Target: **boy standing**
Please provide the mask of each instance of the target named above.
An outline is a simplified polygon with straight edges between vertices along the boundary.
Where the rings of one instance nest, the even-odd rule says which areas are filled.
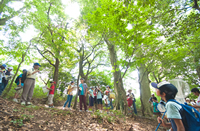
[[[157,109],[158,102],[156,97],[154,97],[152,98],[153,102],[153,114],[157,115],[158,116],[162,115],[161,114]]]
[[[109,93],[109,91],[105,91],[105,97],[104,102],[105,100],[105,105],[107,113],[108,113],[110,107],[110,103],[108,95]]]
[[[161,123],[162,121],[162,126],[167,127],[172,127],[173,131],[185,131],[185,127],[184,127],[181,114],[182,106],[174,102],[168,100],[173,99],[174,99],[178,91],[176,87],[172,84],[164,81],[158,84],[154,83],[151,83],[151,84],[156,90],[157,95],[161,97],[167,104],[166,105],[166,110],[167,118],[170,119],[170,123],[165,123],[162,118],[158,117],[158,122]]]
[[[101,92],[100,87],[98,87],[97,90],[97,99],[98,109],[102,110],[103,108],[102,103],[103,105],[102,98],[102,90]]]
[[[112,98],[110,98],[110,93],[114,92],[113,91],[109,85],[106,87],[107,92],[108,90],[109,92],[108,96],[109,98],[111,109],[111,110],[115,108],[113,106],[112,103]]]
[[[86,100],[87,92],[87,85],[88,84],[84,83],[84,79],[82,78],[80,79],[81,83],[79,86],[79,93],[80,107],[80,113],[82,110],[82,104],[84,104],[84,108],[86,112],[87,110]]]
[[[33,103],[30,102],[32,98],[35,85],[36,73],[41,71],[39,71],[40,64],[38,63],[34,63],[33,67],[32,69],[27,71],[27,75],[25,80],[24,83],[23,91],[21,99],[21,105],[27,105],[25,104],[30,105]]]
[[[56,82],[54,81],[49,82],[51,83],[51,87],[46,89],[50,90],[49,91],[48,100],[49,108],[53,108],[54,106],[53,105],[53,101],[55,89],[55,86]]]
[[[194,88],[190,91],[196,96],[198,96],[197,100],[196,105],[193,105],[194,108],[199,108],[197,109],[199,112],[200,114],[200,92],[198,88]]]
[[[18,100],[17,99],[19,96],[23,91],[24,82],[23,84],[21,80],[22,79],[22,75],[28,71],[25,69],[24,69],[22,74],[19,75],[19,79],[16,84],[17,84],[17,88],[15,88],[16,91],[13,101],[18,103]]]
[[[92,110],[94,105],[94,93],[93,95],[94,91],[94,87],[90,87],[90,90],[88,92],[90,96],[89,97],[89,109]]]

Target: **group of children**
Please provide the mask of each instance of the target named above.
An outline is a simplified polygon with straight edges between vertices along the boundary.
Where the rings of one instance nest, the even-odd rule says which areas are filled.
[[[165,122],[160,116],[160,113],[157,108],[158,103],[157,99],[153,94],[150,100],[152,103],[154,113],[160,117],[157,118],[158,122],[162,124],[162,126],[166,127],[170,127],[174,131],[200,131],[200,92],[198,88],[194,88],[190,91],[195,95],[199,97],[196,102],[194,100],[190,101],[190,99],[186,97],[186,106],[178,103],[174,100],[178,91],[176,87],[172,84],[165,81],[158,84],[152,82],[151,85],[156,88],[156,92],[157,96],[161,97],[162,100],[165,104],[166,111],[166,115],[170,122]],[[87,84],[85,83],[83,78],[80,79],[81,82],[78,88],[79,101],[80,107],[80,111],[82,111],[82,104],[84,104],[84,108],[88,113],[86,101],[87,93],[89,96],[89,109],[92,111],[94,104],[98,104],[98,109],[102,111],[103,105],[103,98],[104,102],[107,112],[109,108],[113,109],[111,93],[113,92],[108,85],[105,92],[102,91],[100,87],[92,87],[88,90]],[[13,101],[18,102],[17,99],[20,93],[22,93],[21,104],[24,105],[26,101],[26,105],[30,105],[30,101],[32,97],[35,84],[36,73],[39,72],[39,67],[40,67],[39,63],[34,63],[33,67],[34,68],[28,71],[23,69],[23,74],[20,74],[16,80],[17,87],[15,95]],[[10,75],[10,71],[12,71],[12,68],[9,68],[8,71],[5,71],[6,65],[4,64],[0,66],[0,96],[5,88],[3,81],[3,79],[8,80],[8,78],[6,79],[5,78]],[[68,102],[68,108],[70,108],[73,95],[72,91],[76,88],[73,81],[72,81],[69,86],[67,90],[68,95],[67,100],[62,108],[64,109]],[[53,106],[53,100],[55,89],[55,82],[51,80],[51,87],[46,89],[49,89],[48,98],[49,107],[52,108]],[[136,115],[137,113],[135,104],[136,100],[131,90],[128,90],[127,100],[129,108],[133,107]],[[191,121],[194,127],[195,128],[191,127]],[[24,74],[27,76],[24,78]],[[185,116],[185,115],[187,115],[187,120]],[[6,72],[8,73],[6,77]],[[183,113],[190,112],[186,114]],[[194,117],[191,116],[194,115]]]
[[[82,103],[84,106],[84,108],[86,112],[90,112],[92,111],[95,104],[97,104],[97,107],[100,111],[103,110],[103,99],[107,112],[109,109],[113,109],[112,100],[113,99],[110,95],[111,92],[112,94],[112,89],[110,89],[110,86],[107,86],[105,92],[103,92],[99,86],[93,86],[88,89],[88,87],[86,83],[83,82],[85,81],[82,77],[80,80],[81,82],[78,88],[79,101],[80,107],[80,113],[82,110]],[[74,89],[76,89],[75,85],[74,87],[74,82],[72,81],[68,87],[67,91],[68,97],[67,95],[67,99],[63,106],[63,108],[64,110],[68,102],[68,108],[71,109],[71,102],[73,97],[73,93],[72,93]],[[87,93],[89,97],[89,110],[88,110],[86,102]]]

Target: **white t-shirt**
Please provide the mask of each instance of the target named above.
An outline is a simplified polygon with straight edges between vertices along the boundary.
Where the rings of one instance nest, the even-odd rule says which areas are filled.
[[[196,101],[197,106],[200,106],[200,94],[198,98],[197,99],[197,103]],[[200,109],[199,107],[199,111],[200,113]]]
[[[107,104],[109,105],[110,103],[108,95],[105,95],[104,97],[104,101],[107,100]],[[105,103],[106,103],[106,102],[105,101]]]
[[[166,108],[167,113],[166,111],[167,117],[169,119],[182,119],[181,115],[179,111],[182,107],[178,104],[174,102],[170,101],[168,103],[167,101]]]

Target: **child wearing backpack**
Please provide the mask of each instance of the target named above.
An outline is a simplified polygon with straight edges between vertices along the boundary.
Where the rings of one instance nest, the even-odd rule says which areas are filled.
[[[15,82],[17,85],[16,89],[15,87],[16,92],[14,96],[14,97],[13,101],[18,103],[18,100],[17,100],[20,95],[21,93],[22,95],[24,83],[22,81],[23,74],[27,72],[27,71],[28,70],[24,69],[22,74],[21,74],[16,78]]]
[[[200,131],[200,115],[196,109],[190,106],[178,103],[175,99],[176,95],[178,91],[176,87],[172,84],[168,82],[165,81],[158,84],[154,83],[151,83],[151,84],[156,90],[157,95],[161,97],[166,103],[166,110],[167,118],[170,119],[170,123],[165,123],[162,118],[158,117],[157,119],[159,121],[157,122],[162,124],[162,126],[167,127],[172,127],[173,131]]]
[[[193,107],[198,109],[198,110],[200,114],[200,92],[198,88],[194,88],[190,91],[196,96],[198,96],[197,101],[195,105],[193,105]]]

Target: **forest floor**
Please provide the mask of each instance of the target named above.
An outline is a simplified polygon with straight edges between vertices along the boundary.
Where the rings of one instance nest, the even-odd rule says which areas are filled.
[[[0,97],[0,130],[4,131],[27,130],[38,131],[42,130],[47,131],[51,131],[55,130],[56,131],[83,131],[81,130],[88,131],[90,130],[95,131],[105,131],[109,130],[122,131],[154,131],[158,125],[156,120],[152,118],[145,118],[140,116],[132,117],[125,117],[117,111],[113,111],[113,113],[108,114],[105,112],[101,113],[99,112],[91,113],[85,112],[81,112],[74,110],[62,110],[62,106],[58,106],[54,108],[46,108],[45,105],[40,104],[28,106],[22,106],[14,102],[4,99]],[[158,131],[165,131],[167,130],[161,127]]]

